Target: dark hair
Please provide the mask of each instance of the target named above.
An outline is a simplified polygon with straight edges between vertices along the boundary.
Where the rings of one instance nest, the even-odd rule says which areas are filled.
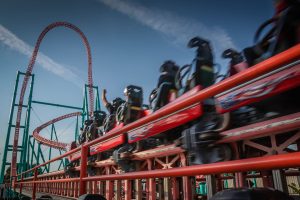
[[[160,72],[168,72],[172,73],[173,71],[173,73],[178,71],[179,70],[179,66],[177,66],[175,62],[171,60],[168,60],[166,61],[162,64],[160,68]]]
[[[114,108],[118,108],[123,102],[124,104],[124,100],[118,97],[116,98],[112,101],[112,104]]]

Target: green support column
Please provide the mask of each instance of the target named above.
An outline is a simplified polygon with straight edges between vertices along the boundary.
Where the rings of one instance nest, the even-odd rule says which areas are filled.
[[[33,141],[31,145],[31,163],[30,164],[32,169],[33,165],[33,159],[34,155],[37,161],[37,157],[35,153],[35,140],[33,137]]]
[[[88,89],[88,85],[85,85],[85,96],[86,102],[85,100],[86,105],[85,109],[86,113],[86,118],[89,119],[89,109],[88,106],[89,108],[88,100],[88,96],[87,89],[88,91],[87,87]]]
[[[54,126],[54,124],[52,124],[51,129],[51,134],[50,139],[53,140],[53,133],[55,129]],[[52,149],[50,146],[49,151],[49,155],[48,160],[50,160],[51,159]],[[49,172],[50,170],[50,164],[52,163],[49,163],[48,166]]]
[[[36,164],[39,165],[40,163],[40,155],[41,151],[40,150],[40,145],[42,144],[38,143],[38,150],[37,155]]]
[[[82,128],[84,125],[84,121],[89,119],[90,115],[89,117],[89,111],[88,96],[88,92],[87,92],[89,87],[86,83],[85,85],[84,92],[83,107],[82,124]],[[96,97],[95,108],[94,106],[93,110],[101,110],[100,104],[100,100],[99,95],[98,86],[93,86],[93,90],[95,91]]]
[[[75,136],[74,141],[77,142],[79,135],[79,127],[78,129],[79,123],[79,118],[80,117],[76,116],[76,123],[75,132]]]
[[[95,107],[96,105],[95,110],[100,111],[101,109],[100,104],[101,106],[100,102],[99,93],[98,86],[93,87],[95,88],[96,92],[96,98]]]
[[[25,127],[23,131],[22,140],[22,147],[23,151],[22,149],[20,159],[20,164],[18,168],[18,173],[19,173],[25,168],[23,167],[27,164],[24,161],[23,163],[24,159],[25,157],[26,159],[26,154],[25,150],[26,152],[25,146],[27,146],[27,143],[25,143],[26,141],[26,129],[27,123],[29,126],[28,121],[28,112],[26,112],[25,121]]]
[[[13,117],[15,104],[16,100],[16,98],[18,87],[19,80],[20,74],[20,73],[18,70],[15,84],[14,91],[11,106],[11,110],[10,110],[8,126],[6,137],[5,145],[3,155],[1,170],[0,177],[0,183],[3,183],[4,178],[4,174],[6,170],[7,158],[7,151],[10,139],[10,135],[11,131]]]
[[[60,168],[62,164],[64,168],[65,164],[62,158],[61,161],[61,162],[58,168],[59,171]],[[56,141],[58,141],[58,137],[54,126],[54,134]],[[62,153],[60,149],[59,150],[59,154],[62,155]]]
[[[43,153],[41,149],[41,143],[39,143],[38,150],[39,155],[41,159],[42,163],[45,163],[46,161]],[[44,167],[44,171],[49,172],[47,165],[45,166]],[[41,164],[40,162],[39,164]]]
[[[30,135],[28,140],[28,144],[27,153],[26,163],[28,163],[28,169],[32,168],[31,167],[30,162],[30,151],[31,147],[32,143],[31,145],[31,140],[32,136]]]
[[[86,113],[86,96],[84,95],[83,103],[82,116],[82,124],[81,122],[82,126],[83,127],[85,119]]]

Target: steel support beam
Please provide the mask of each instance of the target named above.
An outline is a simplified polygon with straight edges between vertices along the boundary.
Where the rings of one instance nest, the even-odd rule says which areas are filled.
[[[72,109],[81,110],[83,109],[80,107],[70,106],[61,104],[57,104],[53,103],[45,102],[40,101],[32,100],[32,103],[44,105],[59,107]]]
[[[88,147],[86,147],[82,146],[81,153],[81,164],[80,177],[80,181],[79,186],[80,186],[79,190],[79,194],[80,196],[84,194],[86,194],[87,189],[86,186],[86,181],[82,179],[85,178],[87,175],[87,163],[88,151]]]
[[[25,73],[18,71],[17,70],[17,75],[15,83],[14,91],[12,100],[11,105],[9,117],[8,126],[6,137],[4,150],[3,154],[1,170],[0,175],[0,183],[3,183],[4,178],[4,174],[6,170],[7,156],[7,154],[9,150],[8,146],[9,146],[10,139],[11,133],[11,128],[16,126],[13,125],[14,109],[15,107],[18,88],[20,77],[21,75],[25,75]],[[23,128],[25,128],[24,126]]]

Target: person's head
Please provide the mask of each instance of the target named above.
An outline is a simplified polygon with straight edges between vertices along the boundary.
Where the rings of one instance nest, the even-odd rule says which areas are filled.
[[[97,126],[101,126],[103,124],[104,120],[106,117],[106,113],[103,111],[94,111],[94,122]]]
[[[85,126],[88,126],[93,123],[93,120],[85,120],[84,123]]]
[[[179,68],[174,61],[170,60],[165,61],[162,65],[161,64],[160,71],[161,73],[165,72],[169,73],[173,73],[172,74],[177,72],[179,69]]]
[[[116,110],[124,101],[124,100],[118,97],[116,98],[112,101],[112,105]]]

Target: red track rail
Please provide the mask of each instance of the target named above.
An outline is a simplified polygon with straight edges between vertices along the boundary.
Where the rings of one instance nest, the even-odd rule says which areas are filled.
[[[18,141],[19,139],[20,125],[22,113],[22,108],[24,97],[28,83],[30,75],[31,75],[36,59],[39,49],[41,43],[46,34],[51,30],[57,27],[65,27],[70,29],[74,31],[80,35],[86,48],[88,59],[88,74],[89,96],[90,106],[89,108],[91,116],[93,111],[94,105],[94,96],[93,91],[92,64],[91,51],[89,43],[86,37],[82,31],[79,28],[72,24],[67,22],[56,22],[47,26],[42,32],[39,36],[35,45],[35,47],[24,78],[22,85],[19,102],[18,107],[16,123],[14,138],[13,143],[13,149],[11,165],[11,176],[15,179],[16,175],[17,151]]]
[[[36,128],[33,132],[33,136],[36,140],[45,145],[54,148],[64,150],[66,151],[67,149],[68,144],[66,143],[59,142],[57,141],[53,141],[45,138],[39,135],[40,131],[50,125],[57,122],[71,117],[78,116],[82,114],[81,112],[75,112],[73,113],[67,114],[56,118],[47,122]]]

